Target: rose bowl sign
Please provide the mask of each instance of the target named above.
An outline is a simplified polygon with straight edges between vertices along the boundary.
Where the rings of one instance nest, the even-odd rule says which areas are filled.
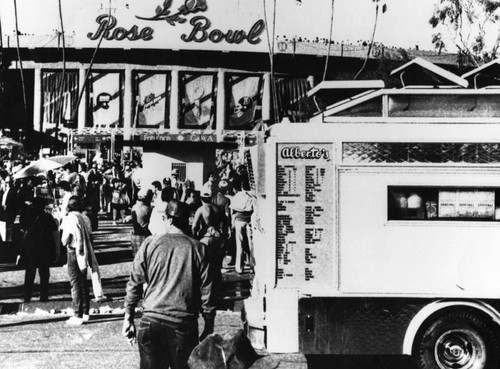
[[[208,0],[166,0],[158,5],[158,1],[148,0],[141,2],[131,2],[120,8],[101,8],[93,21],[93,25],[87,25],[86,42],[104,40],[101,47],[175,49],[209,49],[235,51],[265,51],[265,23],[260,13],[253,10],[255,17],[248,17],[249,12],[240,4],[230,0],[220,0],[208,2]]]

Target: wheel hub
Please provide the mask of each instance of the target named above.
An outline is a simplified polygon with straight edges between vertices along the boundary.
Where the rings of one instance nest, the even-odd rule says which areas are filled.
[[[441,369],[480,369],[484,367],[486,356],[486,349],[483,340],[476,333],[469,330],[450,330],[442,334],[436,342],[435,349],[435,358],[436,362]]]

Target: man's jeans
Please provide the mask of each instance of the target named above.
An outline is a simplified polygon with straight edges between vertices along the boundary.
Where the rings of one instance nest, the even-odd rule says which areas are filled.
[[[180,326],[174,323],[166,322],[144,315],[141,320],[138,327],[137,341],[139,346],[140,360],[140,369],[154,369],[159,368],[184,369],[189,369],[187,362],[192,351],[198,345],[198,327],[197,322],[189,325]]]
[[[255,265],[253,253],[253,246],[251,238],[251,226],[249,223],[239,220],[234,220],[234,227],[236,243],[236,255],[235,270],[239,273],[243,273],[243,269],[245,262],[244,258],[244,254],[247,254],[247,260],[252,269]]]
[[[83,273],[79,268],[76,257],[76,252],[68,250],[68,259],[67,264],[68,272],[70,280],[72,297],[74,313],[76,317],[81,317],[85,314],[89,314],[90,302],[89,288],[87,280],[87,274],[86,269]]]

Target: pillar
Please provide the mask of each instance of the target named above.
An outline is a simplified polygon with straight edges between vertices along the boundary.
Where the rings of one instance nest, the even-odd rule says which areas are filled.
[[[78,130],[82,130],[86,124],[86,115],[88,102],[87,95],[85,91],[85,84],[86,70],[83,64],[79,70],[79,93],[82,93],[82,97],[80,103],[78,107]]]
[[[130,66],[127,66],[125,70],[124,98],[124,115],[123,130],[124,140],[130,140],[132,136],[132,128],[134,123],[135,115],[135,103],[133,87],[133,81],[132,70]],[[124,146],[124,152],[130,152],[130,146]]]
[[[180,99],[179,86],[180,88],[179,79],[179,70],[172,70],[171,75],[171,83],[170,106],[170,113],[169,117],[170,133],[179,133],[179,115]]]
[[[217,77],[217,85],[216,120],[216,131],[218,135],[221,135],[224,129],[225,129],[226,119],[226,86],[225,80],[226,74],[224,71],[219,71]]]
[[[264,76],[263,92],[262,101],[262,118],[263,122],[269,122],[276,123],[272,121],[272,103],[271,80],[271,73],[265,73]]]
[[[33,129],[41,132],[43,127],[42,126],[42,72],[41,67],[37,65],[34,71],[34,90],[33,113]]]

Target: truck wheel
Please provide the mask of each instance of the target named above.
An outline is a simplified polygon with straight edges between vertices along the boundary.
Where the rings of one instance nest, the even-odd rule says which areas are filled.
[[[497,326],[490,320],[470,311],[457,311],[446,313],[438,317],[422,329],[422,333],[418,335],[414,346],[413,355],[417,360],[419,368],[424,369],[500,369],[500,345]]]

